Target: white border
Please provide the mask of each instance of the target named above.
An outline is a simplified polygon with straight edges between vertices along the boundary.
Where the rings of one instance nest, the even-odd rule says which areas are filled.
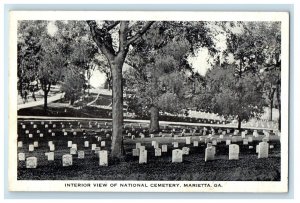
[[[8,167],[9,177],[9,191],[83,191],[90,192],[94,191],[109,192],[287,192],[288,166],[288,92],[289,58],[289,17],[288,13],[280,12],[175,12],[145,11],[141,12],[129,11],[122,11],[118,12],[108,11],[10,11],[9,52],[9,169]],[[281,144],[282,148],[281,157],[281,173],[282,181],[275,182],[231,181],[214,182],[210,181],[125,181],[126,182],[132,182],[145,183],[149,185],[154,182],[157,183],[166,183],[170,182],[175,183],[220,183],[224,186],[221,188],[176,188],[168,189],[151,187],[143,188],[128,188],[113,187],[99,188],[95,187],[83,188],[65,188],[64,184],[68,182],[81,183],[101,183],[105,182],[109,184],[124,182],[124,181],[18,181],[16,176],[17,174],[17,146],[16,142],[17,128],[17,90],[16,86],[17,76],[17,40],[17,20],[86,20],[88,19],[103,20],[168,20],[205,21],[282,21],[282,27],[282,95],[282,135]]]

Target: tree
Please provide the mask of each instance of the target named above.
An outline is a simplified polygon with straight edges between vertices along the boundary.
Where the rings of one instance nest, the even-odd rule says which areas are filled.
[[[236,33],[229,29],[227,31],[228,35],[227,42],[228,48],[227,53],[232,53],[237,64],[241,67],[243,72],[250,71],[256,74],[260,81],[264,86],[265,95],[269,103],[271,118],[272,120],[272,112],[274,101],[274,96],[276,91],[276,98],[279,110],[279,128],[280,130],[281,116],[280,89],[281,79],[280,81],[281,69],[281,37],[280,22],[238,22],[235,26],[239,27],[241,31]]]
[[[140,38],[151,26],[154,22],[151,21],[147,22],[136,22],[130,25],[130,21],[104,21],[101,26],[95,21],[90,20],[86,22],[90,26],[91,35],[96,44],[101,51],[106,57],[109,63],[111,71],[112,77],[112,104],[113,102],[112,111],[113,132],[112,139],[112,149],[111,153],[112,157],[119,158],[123,157],[122,146],[123,108],[123,99],[122,76],[122,70],[125,59],[129,50],[130,46],[134,45]],[[118,43],[114,43],[111,32],[114,30],[118,33]]]
[[[159,112],[178,113],[184,108],[186,107],[187,93],[190,88],[186,85],[187,75],[185,71],[187,71],[186,67],[186,59],[189,53],[191,46],[187,40],[182,40],[178,38],[175,38],[159,49],[152,49],[149,52],[149,46],[144,47],[143,51],[141,51],[141,46],[139,46],[138,53],[132,52],[133,56],[129,57],[127,64],[130,60],[133,68],[129,69],[124,76],[126,80],[126,86],[134,90],[137,100],[135,105],[139,105],[143,106],[142,111],[150,111],[150,126],[149,128],[150,132],[154,133],[159,131]],[[144,36],[153,35],[153,29]],[[141,107],[136,110],[141,110]]]
[[[262,85],[259,81],[255,74],[248,72],[237,72],[237,69],[239,69],[236,64],[227,64],[220,67],[215,67],[208,71],[206,76],[207,86],[207,91],[206,95],[211,102],[207,103],[211,111],[228,117],[232,115],[237,117],[238,123],[238,129],[241,130],[241,123],[243,120],[247,120],[252,117],[256,117],[260,116],[263,111],[263,106],[265,101],[263,97]]]

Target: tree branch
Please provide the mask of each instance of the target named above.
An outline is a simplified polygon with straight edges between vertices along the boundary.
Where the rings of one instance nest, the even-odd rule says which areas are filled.
[[[145,33],[146,33],[146,32],[151,26],[155,21],[148,21],[141,30],[137,32],[137,34],[132,37],[129,39],[128,39],[127,44],[129,47],[129,45],[134,43],[135,42]]]
[[[86,21],[90,28],[91,34],[93,39],[104,55],[110,60],[112,60],[115,55],[115,52],[112,45],[112,41],[111,36],[107,29],[106,28],[102,29],[101,29],[97,26],[96,21],[92,20],[88,20]],[[112,27],[111,25],[110,27]]]

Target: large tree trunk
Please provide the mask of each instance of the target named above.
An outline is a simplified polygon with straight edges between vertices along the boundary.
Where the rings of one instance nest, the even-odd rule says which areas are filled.
[[[157,107],[153,106],[150,109],[150,133],[155,133],[159,131],[159,109]]]
[[[281,97],[280,90],[280,86],[278,85],[276,94],[277,98],[278,106],[279,113],[278,124],[278,130],[281,131],[281,99],[280,95]]]
[[[123,115],[123,97],[122,76],[122,71],[123,61],[120,59],[116,58],[110,65],[111,65],[112,75],[113,88],[112,89],[112,123],[113,127],[112,140],[112,147],[111,156],[115,158],[122,158],[123,154],[122,139]]]
[[[48,91],[44,91],[44,112],[47,112],[47,107],[48,109],[47,104]]]
[[[241,131],[241,126],[242,120],[240,116],[238,116],[238,130]]]

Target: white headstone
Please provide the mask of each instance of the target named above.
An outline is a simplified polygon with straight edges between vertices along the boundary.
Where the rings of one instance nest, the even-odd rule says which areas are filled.
[[[138,149],[141,145],[141,143],[136,143],[136,149]]]
[[[68,147],[72,147],[72,141],[68,141],[67,144]]]
[[[178,142],[173,142],[173,146],[174,148],[178,148]]]
[[[70,149],[70,154],[73,155],[77,153],[77,149],[72,147]]]
[[[34,151],[34,146],[35,145],[31,144],[29,146],[29,151]]]
[[[253,142],[253,137],[251,136],[248,137],[248,142]]]
[[[199,145],[198,141],[193,141],[193,145],[194,147],[198,147]]]
[[[50,145],[53,145],[53,141],[48,141],[48,145],[50,148]]]
[[[50,152],[46,153],[47,155],[48,162],[49,161],[54,161],[54,152]]]
[[[155,148],[155,156],[161,156],[161,152],[162,152],[160,148]]]
[[[89,141],[85,141],[84,143],[84,147],[89,147]]]
[[[139,164],[146,163],[147,163],[147,150],[143,149],[140,148],[139,157]]]
[[[268,158],[269,146],[270,145],[266,142],[260,142],[258,146],[258,158]]]
[[[99,152],[99,165],[102,166],[108,166],[108,154],[107,150],[102,150],[100,151]]]
[[[242,132],[241,135],[242,138],[245,138],[246,137],[246,133],[244,132]]]
[[[191,150],[187,147],[183,147],[182,150],[182,154],[185,155],[189,155],[189,150]]]
[[[34,141],[33,145],[35,146],[33,147],[38,147],[38,141]]]
[[[77,150],[77,144],[72,144],[71,147]]]
[[[84,159],[85,155],[85,154],[83,150],[79,150],[81,151],[78,151],[78,159]]]
[[[33,134],[28,134],[29,138],[32,138],[33,136]]]
[[[239,158],[239,145],[235,144],[230,144],[229,147],[229,160],[238,160]]]
[[[36,123],[35,125],[34,123],[33,128],[36,129],[37,127]]]
[[[26,129],[25,134],[29,134],[29,130],[27,130]]]
[[[26,159],[26,168],[36,168],[37,166],[37,158],[35,157],[29,157],[27,158]]]
[[[187,145],[191,144],[191,137],[186,137],[186,144],[189,144]]]
[[[101,141],[101,147],[105,147],[105,141]]]
[[[66,166],[72,166],[72,155],[70,154],[66,154],[62,156],[62,160],[64,168]]]
[[[99,151],[102,149],[99,147],[95,147],[94,152],[96,155],[99,155]]]
[[[73,135],[77,135],[77,132],[75,131],[74,130]]]
[[[219,136],[220,139],[223,139],[224,137],[223,133],[222,135]]]
[[[49,128],[48,133],[51,133],[53,131],[50,129]]]
[[[23,142],[22,141],[18,141],[18,148],[22,148],[23,146]]]
[[[212,140],[212,145],[216,146],[217,144],[217,140],[213,139],[215,140]]]
[[[55,136],[55,134],[56,133],[52,132],[52,136]]]
[[[210,146],[212,147],[207,147],[205,150],[205,162],[210,160],[214,160],[215,156],[215,147]]]
[[[230,145],[231,144],[231,140],[226,140],[226,145]]]
[[[40,133],[40,137],[43,137],[43,133]]]
[[[25,161],[25,153],[18,153],[18,160],[21,161]]]
[[[135,148],[137,149],[132,149],[132,156],[139,156],[139,148]]]
[[[92,150],[95,150],[96,146],[96,144],[92,144],[91,148],[92,146]]]
[[[178,149],[174,149],[176,150],[172,150],[172,162],[175,163],[179,162],[180,164],[183,160],[183,157],[182,159],[183,154],[182,150]]]
[[[55,145],[53,144],[49,146],[50,150],[51,151],[55,151]]]
[[[162,152],[167,152],[167,145],[162,145]]]
[[[248,139],[243,139],[243,145],[248,145]]]

